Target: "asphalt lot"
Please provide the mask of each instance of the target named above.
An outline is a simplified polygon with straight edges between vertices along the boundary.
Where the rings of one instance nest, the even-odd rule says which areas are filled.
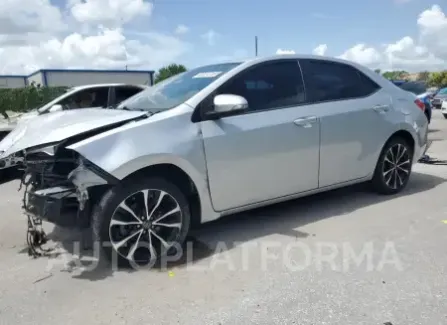
[[[48,257],[32,259],[27,255],[24,242],[26,223],[20,211],[20,197],[17,180],[0,185],[0,324],[168,324],[341,324],[415,324],[434,325],[447,324],[447,165],[418,165],[414,167],[412,178],[406,192],[394,197],[383,197],[371,193],[361,185],[294,201],[227,218],[205,226],[193,236],[192,263],[178,262],[166,269],[140,270],[113,270],[104,264],[89,268],[89,252],[84,252],[81,261],[69,253],[56,254],[65,250],[72,251],[72,243],[79,235],[47,226],[52,247],[59,247]],[[434,141],[428,154],[440,159],[447,159],[447,121],[436,110],[431,127],[430,138]]]

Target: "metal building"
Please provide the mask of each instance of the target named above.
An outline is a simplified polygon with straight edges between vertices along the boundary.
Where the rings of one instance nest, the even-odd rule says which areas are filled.
[[[0,88],[20,88],[25,87],[26,83],[27,76],[23,75],[0,75]]]
[[[87,84],[106,83],[119,83],[140,84],[153,85],[154,81],[154,71],[140,70],[84,70],[62,69],[41,69],[27,76],[21,75],[15,75],[0,76],[0,88],[17,88],[26,86],[34,82],[37,85],[53,87],[54,86],[67,86],[69,87]]]

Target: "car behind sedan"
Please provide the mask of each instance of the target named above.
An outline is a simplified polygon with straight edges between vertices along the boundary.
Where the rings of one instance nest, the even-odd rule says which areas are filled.
[[[70,227],[93,227],[94,241],[101,244],[107,257],[112,261],[116,255],[120,263],[135,265],[152,263],[161,257],[175,253],[193,227],[229,214],[357,183],[366,182],[377,192],[386,195],[397,194],[408,185],[413,164],[424,154],[427,142],[427,120],[424,114],[425,105],[412,94],[399,88],[381,76],[360,65],[342,60],[315,56],[281,55],[241,62],[210,65],[196,68],[166,80],[124,101],[114,110],[85,109],[60,112],[36,117],[36,123],[19,126],[10,137],[15,141],[0,143],[1,158],[15,157],[26,169],[26,192],[24,210],[32,222],[44,220]],[[43,134],[37,125],[46,130]]]
[[[414,94],[423,102],[425,106],[425,110],[424,112],[426,116],[429,123],[430,123],[432,115],[432,100],[433,94],[427,87],[426,83],[421,81],[394,81],[392,82],[402,89],[410,92]]]
[[[435,95],[432,101],[432,104],[434,108],[440,109],[444,100],[447,100],[447,88],[441,88]]]

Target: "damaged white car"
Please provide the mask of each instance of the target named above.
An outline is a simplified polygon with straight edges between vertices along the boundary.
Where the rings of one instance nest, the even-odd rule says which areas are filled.
[[[268,58],[259,58],[241,63],[227,63],[200,67],[169,79],[122,102],[116,110],[98,109],[59,112],[36,117],[35,123],[20,125],[0,143],[1,158],[22,165],[25,170],[24,210],[29,219],[30,237],[33,246],[39,245],[43,239],[37,228],[43,220],[70,227],[92,227],[96,241],[101,243],[109,259],[115,253],[123,263],[149,263],[182,244],[191,228],[195,225],[216,219],[224,215],[360,182],[370,182],[376,191],[385,194],[396,194],[407,186],[413,164],[423,155],[427,140],[427,120],[424,115],[424,105],[416,98],[367,68],[341,60],[312,56],[281,55]]]

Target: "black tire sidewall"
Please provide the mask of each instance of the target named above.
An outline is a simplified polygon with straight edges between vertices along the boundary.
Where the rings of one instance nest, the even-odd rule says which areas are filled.
[[[113,254],[116,254],[117,258],[118,266],[122,266],[126,267],[131,266],[130,262],[116,252],[110,244],[111,240],[109,234],[109,228],[112,216],[119,204],[130,195],[136,192],[146,189],[156,189],[164,191],[173,197],[178,203],[180,207],[182,215],[182,227],[179,235],[176,241],[176,245],[182,245],[186,238],[189,232],[191,219],[189,204],[185,196],[177,186],[162,178],[156,177],[131,178],[107,191],[100,201],[95,207],[92,217],[93,239],[97,246],[99,244],[108,261],[113,261]]]
[[[372,182],[375,190],[381,194],[395,194],[403,190],[407,185],[409,181],[412,172],[413,160],[413,150],[406,140],[400,137],[397,137],[390,140],[385,146],[382,151],[377,164],[374,174]],[[398,144],[404,145],[406,149],[410,152],[410,162],[409,175],[405,180],[402,186],[398,187],[397,189],[393,189],[387,186],[382,172],[385,161],[385,156],[389,149]]]
[[[447,114],[443,114],[444,118],[447,119]]]

